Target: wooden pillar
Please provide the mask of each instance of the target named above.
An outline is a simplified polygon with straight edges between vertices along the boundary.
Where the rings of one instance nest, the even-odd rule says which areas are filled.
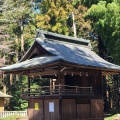
[[[4,98],[1,97],[0,100],[0,112],[3,112],[4,110]]]
[[[60,85],[61,83],[61,77],[60,73],[61,65],[59,63],[58,68],[58,79]]]
[[[30,77],[28,77],[28,87],[30,90]]]
[[[28,96],[30,92],[30,77],[28,75]]]
[[[53,87],[52,83],[52,79],[50,79],[50,94],[52,94],[52,85]]]
[[[60,97],[59,102],[59,120],[62,120],[62,99]]]
[[[62,120],[62,100],[60,95],[59,100],[59,120]],[[61,64],[59,62],[58,69],[58,77],[59,85],[61,85],[61,75],[60,71],[61,67]],[[61,86],[59,86],[60,91],[61,90]]]

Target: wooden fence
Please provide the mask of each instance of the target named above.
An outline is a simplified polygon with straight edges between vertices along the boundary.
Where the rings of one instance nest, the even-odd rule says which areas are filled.
[[[2,111],[4,112],[0,112],[0,119],[11,116],[19,116],[26,117],[27,115],[27,111]]]

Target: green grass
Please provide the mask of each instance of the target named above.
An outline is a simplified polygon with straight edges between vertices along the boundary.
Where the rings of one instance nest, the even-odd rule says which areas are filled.
[[[117,109],[110,109],[109,112],[105,113],[104,116],[105,114],[104,120],[112,120],[116,118],[119,118],[119,120],[120,120],[120,113],[120,109],[115,110]]]
[[[104,120],[112,120],[117,117],[118,117],[118,114],[116,114],[105,118]]]
[[[0,120],[15,120],[19,118],[23,118],[22,117],[16,116],[11,116],[1,119]]]

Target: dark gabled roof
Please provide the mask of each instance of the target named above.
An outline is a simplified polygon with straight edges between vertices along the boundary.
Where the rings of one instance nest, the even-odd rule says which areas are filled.
[[[37,38],[38,38],[45,42],[50,41],[59,43],[64,44],[78,45],[88,47],[90,42],[90,40],[88,40],[81,38],[77,38],[63,35],[51,32],[41,30],[37,30],[37,33],[36,38],[33,44],[23,57],[20,61],[24,61],[27,60],[35,47],[35,44],[38,43]]]
[[[29,68],[33,68],[37,67],[41,65],[47,64],[61,60],[62,59],[57,56],[46,56],[44,57],[39,57],[31,59],[18,63],[11,65],[1,68],[0,69],[4,71],[11,71],[9,70],[13,71],[24,70]]]
[[[53,34],[53,36],[57,36],[61,38],[66,38],[68,40],[67,38],[68,38],[71,40],[73,40],[73,37],[66,37],[67,36],[60,35],[48,32],[47,32],[44,34],[43,35],[40,31],[41,36],[40,36],[36,38],[34,43],[32,47],[30,48],[26,54],[22,59],[20,63],[16,63],[16,64],[1,68],[1,70],[6,71],[15,70],[13,71],[17,70],[17,71],[22,69],[23,70],[30,68],[34,68],[37,66],[45,65],[46,64],[53,63],[57,61],[63,61],[68,63],[75,64],[80,66],[84,66],[89,67],[98,68],[102,70],[104,69],[109,70],[115,70],[120,71],[120,66],[116,65],[106,61],[100,57],[92,51],[90,49],[88,46],[88,44],[87,45],[83,45],[69,42],[62,42],[57,39],[52,40],[50,40],[44,36],[50,34],[51,38]],[[33,50],[35,46],[34,47],[35,43],[37,44],[50,53],[49,57],[48,55],[47,55],[31,59],[27,60],[27,59],[31,53],[31,50]],[[88,40],[86,43],[89,43]],[[74,38],[75,40],[77,39],[75,38]],[[85,42],[85,40],[83,41]]]
[[[69,36],[66,36],[64,35],[51,32],[41,30],[37,30],[38,33],[37,34],[36,38],[40,38],[45,40],[48,41],[46,40],[51,41],[53,41],[62,42],[68,43],[71,44],[69,43],[74,44],[80,45],[89,46],[87,45],[91,42],[90,41],[82,38],[77,38]]]

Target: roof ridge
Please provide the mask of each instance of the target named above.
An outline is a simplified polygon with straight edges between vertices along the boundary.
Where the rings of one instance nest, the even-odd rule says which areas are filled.
[[[88,46],[88,45],[90,42],[90,40],[85,39],[81,38],[77,38],[70,36],[68,36],[56,33],[46,31],[37,29],[38,34],[37,34],[36,38],[40,37],[41,38],[46,42],[48,39],[52,41],[56,40],[57,41],[70,43],[77,44],[81,45]],[[65,41],[66,40],[68,41]]]

